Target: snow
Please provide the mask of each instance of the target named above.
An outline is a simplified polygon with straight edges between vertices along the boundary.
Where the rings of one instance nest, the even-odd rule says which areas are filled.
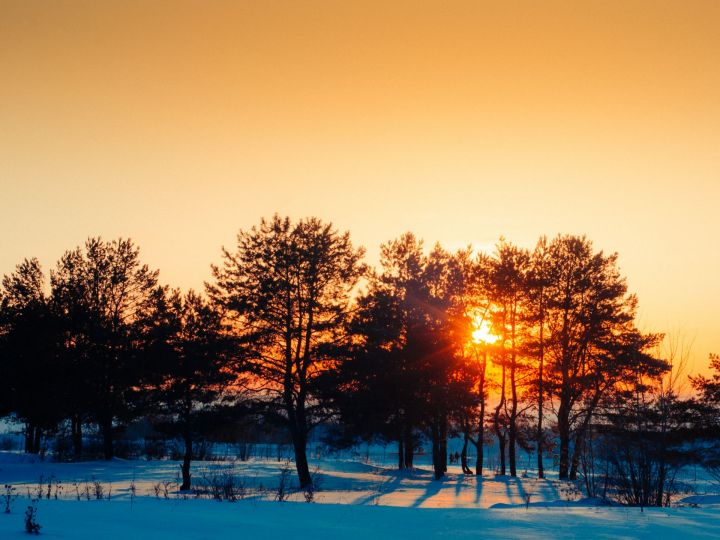
[[[27,492],[36,493],[38,481],[60,483],[58,498],[38,502],[38,519],[43,537],[62,539],[204,539],[230,537],[272,539],[326,539],[481,538],[715,538],[720,537],[720,494],[710,493],[685,497],[676,508],[644,509],[602,505],[602,501],[583,498],[575,486],[555,479],[515,478],[487,475],[481,479],[460,474],[455,465],[446,479],[436,482],[426,464],[411,472],[401,473],[384,464],[329,457],[310,461],[321,488],[314,503],[306,504],[301,493],[294,493],[288,503],[272,501],[282,468],[294,464],[274,459],[253,459],[247,462],[194,462],[193,479],[198,482],[213,475],[231,474],[246,486],[245,499],[234,503],[215,501],[177,493],[178,461],[115,460],[77,463],[56,463],[9,452],[0,452],[0,484],[13,483],[19,494],[11,514],[0,514],[0,539],[28,538],[23,529],[23,514],[29,502]],[[78,492],[96,480],[112,495],[102,500],[76,500]],[[153,486],[160,482],[170,482],[168,498],[155,496]],[[130,497],[130,482],[135,484],[137,497]]]

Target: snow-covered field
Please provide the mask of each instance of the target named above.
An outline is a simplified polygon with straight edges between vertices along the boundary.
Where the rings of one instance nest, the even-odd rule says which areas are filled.
[[[292,493],[287,503],[274,502],[283,468],[290,467],[290,480],[295,483],[293,464],[283,460],[255,458],[247,461],[195,462],[192,477],[199,484],[217,482],[231,477],[239,499],[233,503],[210,500],[211,495],[190,495],[177,492],[179,463],[175,461],[129,461],[117,459],[109,462],[55,463],[10,452],[0,452],[0,486],[11,483],[19,493],[10,514],[0,514],[0,539],[26,537],[22,519],[30,498],[42,493],[43,499],[37,504],[41,534],[49,538],[195,539],[233,537],[270,539],[307,538],[319,539],[444,538],[720,538],[720,497],[710,491],[685,498],[684,504],[668,509],[646,509],[600,506],[597,501],[582,499],[581,493],[572,485],[551,479],[496,477],[489,474],[480,480],[459,474],[459,467],[451,466],[448,477],[437,482],[424,464],[411,473],[399,473],[389,466],[356,459],[326,458],[313,460],[312,465],[320,489],[311,505],[305,502],[303,493]],[[131,496],[131,485],[135,485],[135,497]]]

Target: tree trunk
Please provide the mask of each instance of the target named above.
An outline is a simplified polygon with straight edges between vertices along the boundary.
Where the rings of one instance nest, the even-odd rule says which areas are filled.
[[[74,455],[76,460],[81,459],[82,455],[82,420],[80,414],[73,414],[71,420],[71,435]]]
[[[112,418],[110,417],[102,420],[101,427],[100,425],[103,441],[104,460],[111,460],[114,456],[113,434],[112,429]]]
[[[185,451],[184,453],[183,462],[181,466],[182,478],[182,484],[180,487],[180,491],[186,491],[191,489],[191,481],[190,466],[193,452],[192,451],[192,438],[189,433],[185,433],[184,438]]]
[[[580,455],[583,450],[585,440],[584,435],[584,430],[581,430],[575,435],[572,456],[570,462],[570,470],[568,476],[570,480],[576,480],[579,466]]]
[[[516,345],[516,306],[513,306],[511,320],[511,352],[510,375],[511,397],[512,403],[509,418],[509,437],[508,446],[510,474],[513,478],[517,476],[516,463],[517,414],[518,404],[518,399],[516,375],[517,366]]]
[[[505,404],[505,366],[503,362],[502,372],[501,395],[500,400],[496,408],[495,408],[493,420],[495,431],[498,441],[500,465],[500,474],[505,476],[506,472],[505,448],[506,444],[506,437],[500,424],[500,412]]]
[[[34,451],[35,431],[35,427],[30,423],[26,423],[25,432],[25,442],[24,449],[25,453],[37,453]]]
[[[544,436],[543,425],[544,387],[543,374],[544,368],[544,315],[541,307],[539,346],[538,388],[538,411],[536,436],[537,442],[537,462],[538,478],[544,478],[543,457],[543,450]],[[542,307],[542,298],[541,305]]]
[[[515,375],[515,356],[513,352],[513,357],[510,370],[511,394],[512,401],[509,419],[509,428],[508,447],[510,475],[513,477],[517,477],[516,464],[516,447],[517,427],[516,423],[517,417],[517,391]]]
[[[292,435],[295,457],[296,468],[301,489],[308,487],[312,481],[309,471],[309,467],[307,457],[307,448],[306,450],[307,441],[306,434],[295,428]]]
[[[468,468],[467,452],[469,440],[469,436],[466,429],[464,433],[464,438],[463,445],[461,453],[461,469],[464,474],[472,474],[472,471]]]
[[[435,481],[439,479],[443,476],[441,459],[440,438],[439,427],[437,419],[433,422],[431,430],[432,455],[433,469]]]
[[[483,353],[483,361],[479,383],[479,391],[480,407],[478,423],[478,439],[476,447],[477,452],[475,473],[478,477],[482,477],[483,471],[484,449],[484,426],[486,402],[485,393],[485,376],[487,364],[487,350],[485,349]]]
[[[405,469],[405,464],[404,457],[405,459],[404,446],[404,441],[403,436],[398,436],[398,470],[402,470]]]
[[[406,469],[413,469],[414,454],[414,450],[415,444],[411,426],[406,425],[404,435],[404,445],[405,455],[404,460]]]
[[[569,465],[569,449],[570,437],[569,414],[569,405],[561,400],[560,406],[558,410],[558,432],[560,444],[559,477],[562,480],[568,479]]]
[[[39,453],[41,448],[42,432],[42,430],[38,427],[36,427],[35,430],[34,434],[33,449],[33,453]]]
[[[447,431],[447,422],[444,414],[441,414],[436,417],[432,427],[432,452],[434,475],[436,480],[442,478],[447,470],[447,443],[446,439]]]
[[[442,462],[442,468],[443,476],[447,471],[448,465],[447,442],[447,417],[444,412],[441,421],[441,429],[440,433],[441,437],[440,444],[440,450]]]

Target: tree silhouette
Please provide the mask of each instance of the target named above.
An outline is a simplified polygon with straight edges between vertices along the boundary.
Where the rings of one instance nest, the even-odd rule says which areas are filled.
[[[235,379],[236,366],[232,365],[231,347],[232,341],[227,334],[221,313],[192,290],[183,296],[178,290],[173,290],[163,301],[164,306],[157,311],[149,354],[155,356],[160,378],[150,395],[151,403],[159,405],[164,419],[163,428],[172,434],[179,434],[184,444],[183,462],[181,467],[182,479],[181,490],[189,490],[191,485],[190,466],[193,455],[193,442],[210,430],[213,415],[222,405],[222,399],[228,387]]]
[[[223,250],[223,265],[212,267],[214,282],[207,287],[210,296],[234,318],[243,347],[243,354],[254,377],[249,386],[265,398],[274,411],[281,411],[292,437],[297,471],[301,488],[311,483],[306,453],[307,440],[311,430],[329,415],[323,402],[319,401],[317,381],[321,373],[331,367],[334,359],[327,354],[328,349],[344,338],[342,328],[349,311],[350,295],[364,270],[361,260],[364,250],[353,247],[348,233],[340,234],[332,226],[314,218],[303,219],[296,223],[276,215],[270,220],[262,220],[259,226],[238,233],[236,253]]]
[[[627,287],[617,268],[617,254],[607,256],[600,252],[594,253],[591,242],[583,237],[559,236],[550,243],[548,270],[551,276],[547,289],[546,317],[549,333],[546,351],[551,355],[554,391],[558,401],[557,420],[560,448],[559,477],[575,479],[579,455],[590,419],[605,391],[611,388],[614,380],[610,375],[622,373],[624,367],[634,357],[621,354],[615,346],[620,335],[637,335],[633,327],[637,303],[636,297],[627,293]],[[570,447],[577,449],[571,463]]]
[[[25,451],[31,453],[39,453],[43,435],[53,430],[61,419],[61,409],[54,401],[55,395],[62,384],[61,374],[57,360],[58,344],[57,322],[52,313],[48,299],[44,291],[45,279],[39,261],[34,258],[25,260],[17,265],[13,273],[3,277],[0,299],[0,332],[2,347],[0,374],[6,386],[7,398],[6,408],[15,412],[17,418],[25,423]]]
[[[51,276],[54,301],[58,310],[68,325],[66,331],[70,338],[78,373],[82,378],[82,386],[90,419],[98,424],[103,440],[103,450],[106,460],[114,456],[113,439],[117,422],[128,419],[131,413],[133,391],[142,381],[148,366],[143,351],[147,341],[144,333],[151,325],[158,297],[164,293],[157,283],[158,272],[151,270],[140,262],[139,249],[128,238],[107,242],[97,238],[90,238],[85,244],[84,251],[78,248],[63,255]]]

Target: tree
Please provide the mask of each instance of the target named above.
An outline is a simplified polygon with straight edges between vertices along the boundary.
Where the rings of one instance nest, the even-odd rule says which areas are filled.
[[[710,368],[712,372],[711,377],[706,377],[702,375],[691,376],[690,380],[693,386],[698,393],[701,400],[706,403],[720,407],[720,355],[714,354],[709,354]]]
[[[463,374],[463,347],[468,337],[464,300],[467,285],[462,255],[451,256],[438,245],[425,257],[421,242],[409,232],[381,246],[381,273],[372,275],[368,292],[360,297],[357,310],[347,329],[352,336],[349,351],[334,376],[334,400],[344,424],[345,439],[379,437],[398,442],[398,469],[412,468],[417,433],[424,432],[431,443],[435,478],[443,477],[447,466],[447,438],[450,428],[449,419],[467,408],[474,399],[470,390],[474,381]]]
[[[617,267],[617,253],[607,256],[600,252],[594,253],[591,242],[584,237],[558,236],[550,243],[547,269],[549,276],[544,313],[549,335],[546,341],[545,352],[550,358],[553,389],[558,401],[557,422],[560,445],[559,478],[575,478],[586,431],[596,408],[606,391],[611,388],[617,377],[624,372],[624,364],[635,357],[622,353],[626,350],[617,344],[625,337],[629,342],[640,338],[633,325],[637,304],[637,297],[627,294],[627,286]]]
[[[52,294],[57,311],[66,323],[65,332],[78,384],[75,388],[85,396],[75,403],[75,414],[86,408],[88,417],[98,425],[103,439],[104,457],[110,460],[114,454],[113,439],[117,423],[128,419],[132,412],[132,398],[150,367],[143,351],[147,344],[146,330],[150,327],[163,289],[157,285],[158,272],[141,263],[139,249],[128,238],[106,242],[99,238],[90,238],[85,244],[84,251],[79,248],[64,254],[51,274]],[[78,431],[82,421],[78,419]]]
[[[23,260],[12,274],[3,277],[0,298],[0,335],[2,346],[1,376],[7,388],[6,410],[14,412],[18,418],[25,423],[25,452],[39,453],[43,435],[55,428],[62,417],[55,396],[61,384],[60,372],[57,360],[57,325],[44,290],[45,280],[41,266],[36,258]]]
[[[618,383],[609,393],[602,408],[603,422],[597,426],[605,450],[599,461],[607,461],[605,484],[609,486],[608,494],[625,504],[640,506],[669,506],[672,494],[678,490],[675,482],[676,476],[682,467],[698,461],[698,449],[696,444],[701,433],[697,428],[698,419],[702,417],[702,410],[694,400],[683,400],[678,397],[672,374],[666,375],[672,365],[668,362],[654,358],[643,351],[648,347],[641,347],[635,354],[641,359],[627,375],[624,381]]]
[[[465,302],[470,279],[467,273],[467,251],[461,251],[452,257],[437,244],[427,257],[422,278],[426,295],[421,304],[424,308],[424,329],[421,335],[423,339],[418,350],[424,391],[421,402],[426,413],[425,425],[432,444],[434,473],[437,480],[447,472],[447,441],[450,418],[467,410],[476,401],[472,391],[475,382],[462,371],[466,366],[464,354],[467,339],[468,317]]]
[[[720,355],[709,354],[710,368],[712,372],[710,377],[699,375],[689,377],[693,387],[698,395],[697,407],[702,411],[696,423],[696,429],[700,437],[705,441],[700,455],[703,466],[706,470],[716,481],[720,483]]]
[[[520,393],[519,392],[519,377],[522,369],[520,345],[522,339],[521,328],[530,260],[530,256],[527,251],[502,240],[498,245],[496,254],[491,263],[489,284],[491,296],[496,307],[497,325],[500,329],[500,335],[498,360],[501,368],[500,399],[494,413],[493,420],[499,444],[501,475],[506,473],[505,446],[507,441],[510,475],[516,477],[516,455]],[[506,395],[506,387],[509,383],[509,401]]]
[[[419,385],[415,379],[409,380],[405,373],[398,341],[402,331],[402,321],[399,302],[389,292],[371,285],[370,290],[358,298],[356,307],[348,322],[346,332],[352,338],[339,350],[338,358],[342,359],[336,369],[323,373],[322,389],[325,401],[337,412],[338,417],[330,438],[330,443],[340,447],[350,446],[361,440],[369,441],[376,438],[386,441],[398,441],[398,469],[406,468],[403,432],[407,407],[411,400],[409,392]]]
[[[537,459],[538,478],[544,478],[543,450],[546,444],[545,436],[544,419],[545,399],[547,395],[545,368],[545,340],[547,299],[547,292],[551,277],[548,270],[548,261],[549,257],[547,240],[544,236],[539,239],[531,256],[529,272],[527,278],[527,306],[526,317],[532,332],[532,328],[536,330],[535,334],[530,333],[527,337],[528,342],[526,347],[537,359],[537,375],[534,389],[536,404],[537,419],[535,436]]]
[[[193,455],[193,442],[208,431],[213,414],[221,407],[224,395],[228,387],[235,379],[235,371],[230,353],[231,341],[228,337],[221,313],[200,296],[191,290],[184,297],[178,290],[172,290],[168,297],[163,299],[164,307],[159,310],[153,334],[155,343],[151,350],[153,354],[164,359],[159,367],[160,379],[153,392],[152,401],[160,404],[165,422],[164,427],[172,433],[179,433],[184,443],[181,490],[189,490],[191,485],[190,466]]]
[[[296,465],[300,486],[304,488],[311,484],[306,452],[308,435],[317,424],[328,417],[328,412],[319,397],[317,382],[320,374],[332,366],[335,359],[328,354],[329,349],[345,338],[342,330],[350,309],[350,295],[364,271],[361,261],[364,251],[353,247],[348,233],[341,234],[331,226],[315,218],[303,219],[296,223],[276,215],[270,220],[262,220],[259,226],[238,233],[236,253],[223,250],[223,265],[212,267],[214,283],[207,285],[208,294],[234,318],[238,334],[243,345],[242,352],[255,379],[250,383],[251,389],[264,396],[273,410],[282,412],[293,441]]]

